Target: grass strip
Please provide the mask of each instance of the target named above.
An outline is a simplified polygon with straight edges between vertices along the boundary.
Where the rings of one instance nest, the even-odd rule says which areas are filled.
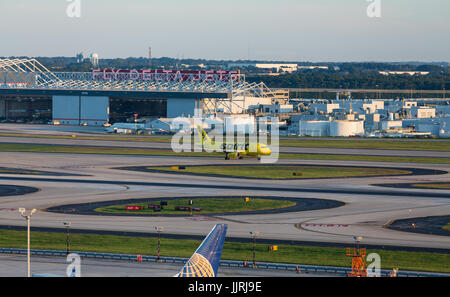
[[[171,142],[171,136],[127,136],[112,134],[108,134],[104,136],[98,135],[100,136],[85,136],[74,133],[72,137],[72,135],[59,135],[37,134],[31,134],[9,133],[0,133],[0,137],[17,137],[30,138],[53,139],[69,139],[90,140],[113,141],[125,141],[148,142],[163,142],[161,143]]]
[[[386,156],[379,156],[347,155],[341,155],[319,154],[300,154],[280,153],[280,159],[294,159],[317,160],[334,160],[357,161],[384,162],[416,163],[441,164],[450,164],[450,158],[437,158],[415,157],[408,157]]]
[[[446,189],[450,190],[450,183],[444,183],[434,184],[426,183],[424,184],[413,184],[410,186],[414,187],[421,188],[440,189]]]
[[[224,153],[190,152],[186,152],[178,153],[168,150],[137,148],[96,147],[56,145],[40,145],[18,144],[0,144],[0,152],[26,152],[49,153],[93,154],[104,154],[127,155],[162,156],[195,157],[218,157],[223,158]],[[320,154],[303,154],[281,153],[279,156],[280,159],[292,159],[315,160],[337,160],[360,161],[383,162],[421,163],[438,164],[450,164],[450,158],[434,158],[412,157],[397,157],[375,156],[336,155]]]
[[[201,208],[201,211],[194,211],[191,213],[198,214],[221,213],[245,212],[262,210],[277,209],[288,207],[297,205],[296,203],[289,201],[266,199],[250,198],[248,202],[244,202],[244,198],[240,199],[230,198],[232,199],[223,198],[218,199],[192,199],[194,204],[190,207]],[[180,206],[189,206],[189,200],[172,200],[168,201],[169,205],[164,207],[161,211],[155,212],[151,209],[146,208],[150,204],[158,204],[158,202],[127,204],[113,205],[95,209],[95,211],[103,213],[132,213],[138,215],[142,214],[163,215],[178,215],[189,214],[189,211],[179,211],[175,210],[175,207]],[[132,211],[127,211],[125,206],[143,206],[144,210]]]
[[[409,150],[432,151],[450,151],[450,142],[444,141],[418,141],[404,140],[406,141],[398,140],[346,140],[338,139],[334,140],[330,139],[324,140],[315,140],[300,138],[295,139],[280,139],[280,146],[293,147],[329,148],[356,149],[374,149],[397,150]]]
[[[325,166],[321,167],[315,166],[263,166],[265,165],[253,166],[247,166],[188,166],[182,170],[177,170],[170,167],[148,167],[148,169],[172,172],[218,175],[227,176],[256,178],[275,179],[329,178],[341,178],[363,176],[374,176],[401,175],[410,174],[412,171],[404,170],[376,168],[342,167]]]
[[[256,261],[266,262],[347,267],[351,267],[351,258],[346,256],[346,248],[319,247],[290,245],[278,245],[279,251],[269,253],[267,244],[256,244]],[[122,236],[87,234],[70,234],[70,250],[75,251],[112,253],[156,255],[157,245],[157,238]],[[381,263],[382,269],[398,268],[404,270],[450,273],[450,254],[422,252],[390,251],[371,249],[366,253],[378,253],[381,257]],[[184,257],[188,259],[202,242],[197,240],[172,239],[161,238],[161,256]],[[66,250],[66,233],[31,231],[31,249]],[[251,261],[253,246],[249,239],[249,243],[225,242],[222,259],[227,260]],[[27,240],[25,231],[0,230],[0,246],[7,248],[26,248]]]
[[[0,174],[15,174],[34,175],[40,175],[44,174],[44,172],[28,170],[11,168],[6,168],[0,167]]]
[[[357,139],[347,140],[344,138],[309,139],[308,137],[294,137],[290,138],[282,138],[278,141],[280,146],[291,147],[329,148],[365,149],[407,150],[440,151],[450,151],[450,142],[446,141],[431,141],[424,140],[420,141],[395,139],[397,140]],[[60,139],[100,140],[119,141],[159,142],[166,143],[171,143],[172,136],[125,136],[121,135],[95,136],[84,136],[76,134],[76,138],[69,135],[42,135],[30,134],[8,133],[0,133],[0,137],[14,137],[37,138]]]

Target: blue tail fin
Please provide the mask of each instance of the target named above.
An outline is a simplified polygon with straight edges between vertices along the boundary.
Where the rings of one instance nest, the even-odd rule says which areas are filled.
[[[181,277],[213,277],[217,276],[218,269],[220,264],[220,260],[223,248],[226,233],[228,225],[224,224],[217,224],[208,235],[186,264],[176,276]]]

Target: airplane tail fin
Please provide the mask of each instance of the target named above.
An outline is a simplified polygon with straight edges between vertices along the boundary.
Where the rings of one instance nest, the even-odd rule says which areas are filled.
[[[226,233],[228,226],[227,224],[217,224],[211,231],[198,248],[186,264],[176,276],[179,277],[213,277],[217,276],[218,269],[220,264],[220,260],[223,248]]]
[[[197,126],[198,133],[202,144],[210,144],[212,143],[211,139],[210,139],[205,131],[201,126]]]

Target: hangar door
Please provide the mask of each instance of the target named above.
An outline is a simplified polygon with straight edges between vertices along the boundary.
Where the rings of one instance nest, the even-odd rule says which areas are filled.
[[[109,121],[109,97],[73,96],[53,96],[52,105],[53,121],[57,121],[61,124],[72,125],[82,125],[84,124],[92,126],[100,126]]]

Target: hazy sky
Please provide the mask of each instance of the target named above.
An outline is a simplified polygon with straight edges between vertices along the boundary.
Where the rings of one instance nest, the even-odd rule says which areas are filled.
[[[450,61],[450,0],[381,0],[381,18],[368,18],[366,10],[370,3],[366,0],[126,0],[81,0],[81,18],[68,18],[66,8],[71,3],[67,0],[0,0],[0,56],[74,56],[76,52],[83,51],[88,54],[96,52],[103,58],[148,56],[148,46],[152,46],[153,57],[205,58],[210,59],[245,59],[303,61]]]

